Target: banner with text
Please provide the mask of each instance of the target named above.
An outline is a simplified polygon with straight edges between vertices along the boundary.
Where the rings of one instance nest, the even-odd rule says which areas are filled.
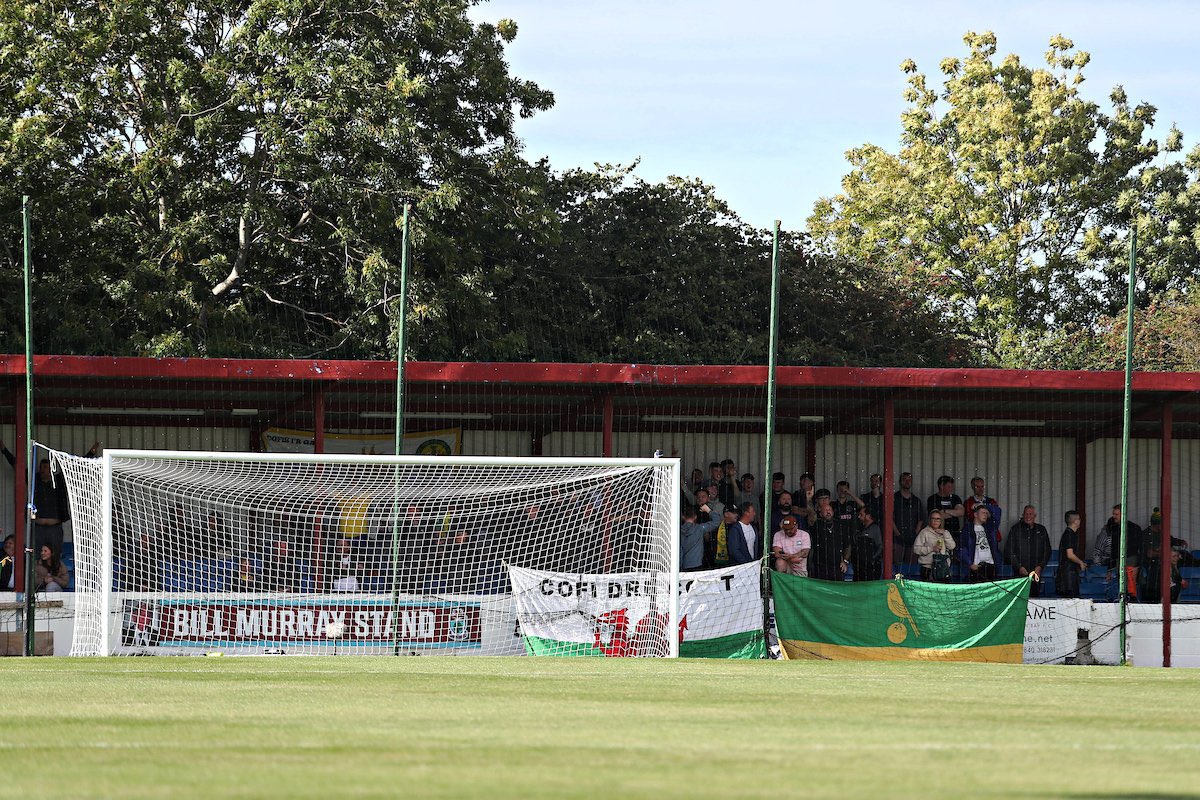
[[[665,575],[653,576],[644,573],[598,574],[566,574],[510,567],[516,611],[527,653],[531,655],[636,656],[665,655],[667,611],[663,603]],[[762,631],[763,607],[759,586],[759,563],[681,575],[677,589],[680,594],[680,655],[686,657],[735,658],[761,658],[765,650]]]
[[[163,648],[231,646],[274,647],[289,645],[392,646],[406,648],[452,647],[472,649],[481,646],[480,604],[468,602],[412,601],[397,604],[377,598],[355,600],[334,598],[284,599],[263,596],[223,600],[173,599],[126,601],[121,641],[124,646]]]
[[[462,431],[461,427],[432,431],[405,433],[402,445],[403,455],[461,455]],[[387,435],[326,433],[324,437],[324,449],[326,454],[381,455],[392,455],[394,448],[394,435]],[[263,451],[275,453],[314,453],[314,432],[281,428],[270,428],[262,433]]]

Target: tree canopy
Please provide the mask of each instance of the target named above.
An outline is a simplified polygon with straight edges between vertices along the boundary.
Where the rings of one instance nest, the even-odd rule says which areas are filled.
[[[184,355],[236,351],[282,315],[263,312],[273,307],[294,312],[291,336],[260,336],[296,353],[380,354],[385,351],[400,244],[397,223],[406,200],[420,209],[427,281],[441,303],[456,297],[463,281],[488,280],[475,247],[460,235],[464,227],[501,229],[527,225],[525,195],[533,189],[513,131],[514,117],[550,108],[554,98],[537,85],[510,76],[502,49],[516,34],[515,23],[474,24],[467,18],[468,0],[416,0],[368,5],[352,0],[129,0],[117,3],[6,3],[0,13],[0,172],[9,208],[18,189],[33,195],[38,211],[38,261],[43,271],[38,306],[71,308],[49,337],[59,348],[92,353],[130,348],[151,354]]]
[[[549,163],[525,158],[514,121],[552,108],[551,92],[510,73],[504,50],[518,33],[514,22],[476,23],[466,13],[477,0],[409,0],[365,5],[355,0],[128,0],[112,3],[59,1],[0,5],[0,206],[16,210],[20,193],[32,195],[36,217],[35,344],[39,352],[125,355],[392,358],[404,207],[413,204],[408,358],[447,360],[528,360],[759,364],[766,359],[771,235],[748,225],[700,178],[644,181],[633,164],[556,172]],[[1149,136],[1156,109],[1115,89],[1105,112],[1079,93],[1089,56],[1063,37],[1051,39],[1046,68],[1032,69],[1013,56],[997,60],[995,36],[970,33],[966,58],[944,60],[940,91],[910,62],[900,153],[869,144],[852,151],[843,193],[819,202],[807,232],[783,232],[781,364],[930,366],[991,364],[1102,365],[1124,298],[1124,248],[1130,220],[1136,218],[1146,246],[1144,314],[1183,336],[1194,311],[1200,247],[1200,148],[1181,158],[1182,136],[1173,129],[1162,144]],[[0,215],[0,350],[21,350],[20,219]],[[1161,346],[1155,365],[1194,363],[1190,349]]]
[[[1180,161],[1164,168],[1157,161],[1162,154],[1180,151],[1183,137],[1173,128],[1163,143],[1149,136],[1157,110],[1147,103],[1131,104],[1122,88],[1113,89],[1107,111],[1080,94],[1090,56],[1063,35],[1051,38],[1043,68],[1031,68],[1014,55],[998,58],[995,35],[968,33],[966,57],[944,59],[939,66],[944,84],[937,90],[911,60],[901,66],[909,78],[898,154],[869,143],[848,153],[852,169],[843,182],[843,193],[818,202],[809,229],[822,250],[871,265],[925,292],[931,308],[960,320],[960,330],[988,353],[993,363],[1022,367],[1044,341],[1066,325],[1093,331],[1100,317],[1124,305],[1125,281],[1120,258],[1133,217],[1159,233],[1149,280],[1154,289],[1182,288],[1196,272],[1195,178]]]

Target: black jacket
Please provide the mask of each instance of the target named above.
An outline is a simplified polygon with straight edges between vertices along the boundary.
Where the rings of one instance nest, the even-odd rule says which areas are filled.
[[[1019,520],[1009,531],[1002,544],[1004,559],[1016,570],[1022,567],[1031,572],[1038,567],[1044,567],[1050,559],[1052,548],[1047,529],[1039,523],[1028,525]]]

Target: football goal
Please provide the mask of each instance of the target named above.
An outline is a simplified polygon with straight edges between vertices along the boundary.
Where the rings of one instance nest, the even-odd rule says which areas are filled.
[[[489,654],[556,653],[542,637],[533,649],[518,613],[522,593],[556,592],[555,612],[567,628],[592,638],[593,652],[637,656],[677,656],[678,630],[679,465],[676,459],[618,459],[353,456],[112,450],[93,460],[52,452],[67,481],[73,512],[76,606],[72,655],[278,654]],[[588,598],[597,576],[612,576],[629,598],[616,631],[609,601],[604,614]],[[580,641],[563,642],[563,652],[579,652]],[[622,637],[619,650],[606,646],[614,635]],[[555,576],[530,582],[529,574]]]

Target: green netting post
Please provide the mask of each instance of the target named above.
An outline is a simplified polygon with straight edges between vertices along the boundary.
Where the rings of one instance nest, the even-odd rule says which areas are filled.
[[[25,592],[24,603],[25,627],[24,656],[33,656],[35,647],[35,608],[34,599],[36,588],[34,569],[35,564],[33,532],[33,515],[30,511],[34,506],[35,475],[33,413],[34,404],[33,387],[32,303],[31,296],[32,252],[30,210],[30,197],[23,194],[22,201],[24,291],[25,341],[25,382],[26,400],[25,405],[26,423],[25,427],[27,512],[25,518]]]
[[[409,247],[410,218],[411,204],[406,202],[403,207],[402,226],[402,248],[400,270],[400,294],[398,306],[396,328],[396,363],[397,367],[394,442],[394,455],[398,457],[403,454],[404,420],[404,390]],[[399,655],[400,586],[399,517],[400,468],[398,464],[394,470],[392,548],[393,596],[393,624],[392,629],[394,654]]]
[[[760,482],[763,488],[763,518],[760,522],[760,527],[763,532],[763,564],[761,585],[764,604],[764,644],[769,643],[770,627],[770,592],[771,551],[770,508],[767,502],[771,480],[773,457],[773,442],[775,426],[776,376],[778,346],[779,250],[780,220],[775,220],[773,227],[771,266],[771,283],[768,359],[766,386],[767,391],[764,454],[764,468]]]
[[[1121,483],[1121,518],[1119,538],[1118,572],[1119,590],[1119,633],[1120,665],[1126,665],[1126,622],[1127,600],[1126,545],[1128,525],[1128,494],[1129,458],[1131,431],[1132,373],[1134,334],[1134,307],[1136,272],[1137,238],[1137,219],[1135,215],[1131,228],[1129,259],[1127,302],[1127,326],[1125,356],[1122,458]]]

